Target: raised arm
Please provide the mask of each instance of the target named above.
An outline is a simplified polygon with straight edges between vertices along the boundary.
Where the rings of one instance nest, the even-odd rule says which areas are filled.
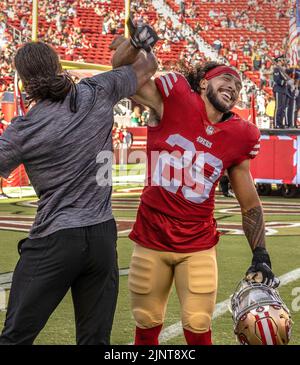
[[[157,69],[157,64],[156,59],[152,52],[148,53],[142,50],[138,50],[130,44],[130,40],[123,37],[117,37],[110,46],[110,49],[115,50],[112,60],[112,66],[115,68],[128,64],[132,64],[138,76],[140,74],[141,81],[139,82],[137,94],[133,97],[136,102],[147,106],[154,110],[160,120],[163,113],[163,104],[161,96],[154,82],[150,77],[154,74],[153,72],[149,78],[148,75],[142,75],[145,71],[145,63],[149,63],[153,64],[155,61],[155,72]],[[146,66],[150,68],[150,65]]]
[[[274,275],[271,269],[271,263],[269,255],[266,249],[265,236],[265,226],[262,206],[253,181],[250,171],[250,164],[249,160],[245,160],[240,164],[231,168],[228,172],[231,185],[233,189],[241,208],[243,229],[250,246],[253,253],[253,257],[251,265],[246,273],[247,278],[251,280],[259,279],[260,271],[263,277],[261,280],[269,285],[279,284],[276,279],[274,283]]]
[[[148,53],[144,51],[140,51],[140,52],[134,63],[132,63],[132,66],[136,74],[138,82],[137,90],[140,90],[146,83],[151,81],[151,77],[154,75],[157,70],[157,66],[158,67],[156,58],[152,52]]]

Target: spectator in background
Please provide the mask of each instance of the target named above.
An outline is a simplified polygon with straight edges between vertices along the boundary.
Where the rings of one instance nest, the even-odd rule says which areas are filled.
[[[273,76],[273,90],[275,101],[274,125],[275,128],[284,128],[284,121],[287,104],[287,86],[288,78],[285,72],[285,60],[283,56],[274,59],[277,64],[274,69]]]
[[[238,56],[236,52],[233,52],[230,50],[227,56],[227,58],[231,66],[236,67],[237,67],[238,63]]]
[[[296,70],[295,68],[291,68],[286,70],[287,75],[291,78],[287,81],[287,92],[286,113],[286,127],[289,128],[294,128],[296,125],[296,101],[299,94],[298,81],[298,79],[296,82]]]
[[[185,16],[185,2],[184,0],[180,0],[180,12],[182,17],[184,18]]]
[[[170,43],[166,38],[163,43],[161,48],[164,53],[167,53],[171,52],[171,47]]]
[[[131,126],[136,127],[140,125],[141,117],[141,110],[139,106],[135,106],[131,115],[130,122],[131,120]]]
[[[296,101],[295,116],[295,120],[294,127],[297,128],[298,128],[298,116],[300,108],[300,68],[297,68],[296,71],[295,75],[295,79],[296,93]]]
[[[240,94],[240,100],[243,104],[243,107],[247,107],[249,102],[249,97],[246,89],[243,84],[243,87]]]
[[[262,65],[259,71],[260,78],[260,82],[259,87],[261,91],[264,87],[268,86],[267,85],[267,80],[265,71],[265,67],[266,66]]]
[[[265,101],[264,93],[261,90],[257,95],[256,100],[258,108],[258,114],[261,116],[265,115],[266,110]]]
[[[5,129],[8,125],[9,124],[5,119],[4,113],[3,113],[1,109],[0,110],[0,136],[2,135]]]
[[[219,54],[220,52],[220,51],[223,45],[221,41],[218,39],[216,39],[213,43],[213,47]]]
[[[145,107],[145,108],[143,112],[142,111],[141,120],[141,126],[146,126],[148,123],[150,116],[150,108],[146,106]]]
[[[225,171],[223,176],[220,178],[219,185],[219,190],[221,190],[223,194],[224,197],[235,197],[235,195],[232,190],[230,184],[228,176],[227,171]]]
[[[251,46],[249,41],[246,41],[243,47],[243,52],[244,56],[250,56],[251,54]]]
[[[261,57],[257,51],[255,50],[252,55],[252,57],[253,67],[254,71],[259,71],[262,65],[262,62]]]
[[[209,12],[209,16],[212,20],[213,19],[218,16],[218,13],[212,9],[211,8]]]
[[[273,52],[274,58],[278,58],[280,57],[282,53],[282,49],[281,48],[278,44],[277,41],[275,44],[274,42],[273,48]]]
[[[123,139],[122,143],[123,143],[125,148],[130,148],[132,144],[133,140],[133,136],[132,133],[127,130],[126,125],[123,129]]]
[[[123,134],[121,129],[118,124],[118,123],[115,122],[113,126],[112,133],[113,148],[115,149],[119,148],[122,142],[123,138]]]
[[[242,62],[241,64],[240,62],[239,69],[241,72],[245,72],[249,70],[249,68],[246,62]]]
[[[238,44],[235,40],[231,40],[229,44],[229,48],[232,52],[237,51],[238,48]]]

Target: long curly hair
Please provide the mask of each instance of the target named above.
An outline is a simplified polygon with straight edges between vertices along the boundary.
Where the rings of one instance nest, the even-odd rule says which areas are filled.
[[[181,73],[185,76],[191,87],[195,92],[200,93],[200,84],[201,80],[203,80],[206,73],[211,70],[219,66],[224,66],[224,64],[213,61],[210,61],[203,64],[196,65],[195,67],[190,67],[186,65],[182,65],[180,69],[180,73]]]
[[[71,112],[77,112],[76,103],[77,95],[76,86],[72,78],[67,72],[63,72],[62,68],[60,64],[58,55],[52,47],[42,42],[28,42],[21,47],[17,52],[14,59],[14,63],[17,71],[23,83],[27,96],[27,100],[29,104],[35,101],[45,100],[47,99],[53,102],[63,102],[68,94],[71,92],[70,105]]]

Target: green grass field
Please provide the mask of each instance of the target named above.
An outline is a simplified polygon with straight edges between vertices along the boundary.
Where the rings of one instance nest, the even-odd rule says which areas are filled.
[[[266,222],[281,222],[283,226],[279,224],[279,228],[272,226],[273,230],[267,238],[267,244],[272,259],[273,269],[278,276],[285,274],[300,267],[300,208],[299,199],[286,199],[279,197],[268,197],[261,199],[267,203],[275,202],[296,205],[290,208],[293,213],[288,216],[284,210],[284,205],[273,214],[266,214]],[[251,253],[245,238],[242,234],[227,234],[222,236],[218,246],[219,286],[217,304],[229,298],[251,261]],[[37,344],[75,344],[75,329],[71,297],[69,293],[53,314],[35,342]],[[117,309],[112,334],[112,344],[127,344],[132,341],[134,332],[134,322],[130,311],[127,284],[127,276],[120,276],[120,290]],[[21,238],[26,237],[26,232],[18,232],[17,228],[13,230],[7,230],[2,227],[0,231],[0,280],[2,273],[10,272],[14,270],[18,257],[16,244]],[[290,309],[294,323],[291,344],[300,344],[300,310],[300,297],[293,296],[293,289],[299,287],[298,296],[300,295],[300,278],[280,288],[280,294]],[[120,192],[121,186],[117,187],[120,194],[114,195],[113,202],[114,211],[117,221],[135,219],[138,202],[138,194]],[[213,320],[213,339],[215,344],[236,344],[231,316],[229,311]],[[35,208],[22,206],[24,202],[34,200],[33,198],[0,200],[0,220],[2,224],[1,216],[34,216]],[[238,206],[234,199],[218,197],[215,215],[219,224],[234,223],[241,224],[240,214],[224,213],[223,209],[233,208]],[[129,267],[132,245],[125,232],[120,234],[118,241],[119,267],[125,269]],[[174,290],[170,298],[164,328],[176,324],[180,319],[180,313],[178,301]],[[177,345],[186,343],[180,331],[174,337],[165,339],[164,344]],[[5,312],[0,312],[0,329],[2,328],[5,317]],[[122,204],[122,198],[133,199]],[[292,301],[297,304],[292,311]],[[126,211],[122,208],[126,205]]]

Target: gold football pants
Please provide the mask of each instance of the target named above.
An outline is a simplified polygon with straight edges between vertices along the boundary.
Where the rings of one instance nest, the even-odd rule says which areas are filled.
[[[217,285],[217,273],[216,248],[190,253],[181,253],[158,251],[146,248],[136,244],[132,256],[129,274],[129,288],[131,296],[131,301],[132,311],[136,324],[140,328],[151,328],[163,324],[169,295],[172,287],[173,280],[174,280],[181,307],[181,317],[183,328],[196,333],[202,333],[206,332],[210,329],[211,321],[216,299]]]

